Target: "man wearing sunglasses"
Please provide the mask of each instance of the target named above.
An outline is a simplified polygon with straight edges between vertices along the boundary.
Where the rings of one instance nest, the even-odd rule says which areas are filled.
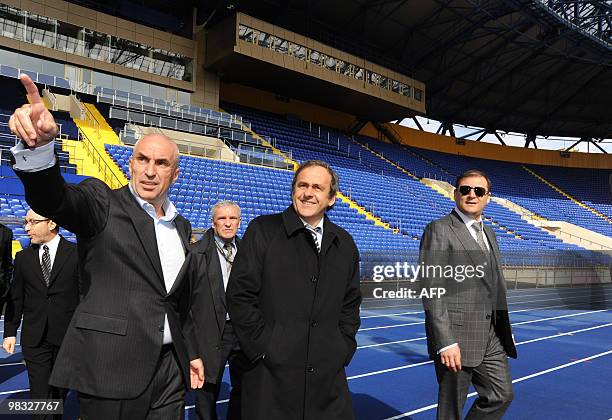
[[[516,350],[512,336],[507,310],[505,282],[500,264],[499,248],[493,231],[483,223],[483,211],[490,200],[491,181],[483,171],[469,169],[456,179],[454,198],[457,205],[450,214],[429,224],[424,231],[420,246],[420,259],[427,267],[440,265],[453,268],[455,274],[450,277],[435,274],[422,278],[424,285],[437,285],[445,288],[446,292],[443,297],[424,299],[428,348],[430,356],[434,361],[439,388],[437,415],[438,419],[460,419],[471,383],[479,394],[468,412],[467,418],[497,419],[502,417],[513,398],[512,383],[507,356],[516,358]]]

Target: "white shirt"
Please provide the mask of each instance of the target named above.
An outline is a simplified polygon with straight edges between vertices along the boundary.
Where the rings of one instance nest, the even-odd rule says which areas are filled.
[[[300,216],[300,219],[303,223],[305,227],[309,227],[313,230],[310,230],[311,233],[315,233],[317,237],[317,240],[318,244],[322,245],[323,231],[324,217],[322,217],[316,226],[312,226],[302,218]],[[315,231],[316,228],[320,228],[319,231]]]
[[[42,259],[44,252],[44,248],[43,250],[44,245],[47,245],[49,249],[49,253],[51,265],[51,270],[52,270],[55,258],[60,240],[59,234],[56,234],[53,239],[46,243],[40,244],[39,249],[39,260],[42,267]]]
[[[141,199],[135,191],[130,182],[129,187],[130,191],[143,209],[153,219],[154,223],[157,245],[165,284],[166,292],[170,291],[185,260],[185,251],[180,237],[173,221],[178,214],[174,205],[167,197],[162,205],[165,215],[161,217],[157,217],[155,209],[153,205]],[[173,342],[170,330],[167,314],[166,313],[164,323],[163,344],[167,344]]]
[[[43,146],[32,149],[26,147],[23,142],[19,141],[10,149],[15,159],[14,169],[26,172],[34,172],[50,168],[54,166],[56,161],[55,162],[54,148],[55,142],[52,141]]]

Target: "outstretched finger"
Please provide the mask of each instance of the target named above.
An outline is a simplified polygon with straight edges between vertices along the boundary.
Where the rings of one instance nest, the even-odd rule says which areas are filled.
[[[19,74],[19,78],[26,91],[31,104],[38,103],[43,103],[41,98],[38,89],[34,83],[28,75],[24,74]]]

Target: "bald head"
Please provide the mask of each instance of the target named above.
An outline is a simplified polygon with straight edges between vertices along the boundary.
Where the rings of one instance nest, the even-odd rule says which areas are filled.
[[[163,134],[146,134],[136,141],[133,151],[133,157],[139,149],[145,145],[149,144],[153,144],[157,147],[162,148],[168,147],[172,154],[172,159],[174,167],[178,167],[179,155],[179,151],[178,146],[174,140],[167,136]]]
[[[150,134],[143,137],[135,144],[129,167],[132,187],[139,197],[153,205],[158,215],[163,216],[162,206],[167,196],[168,189],[177,180],[179,173],[178,163],[179,159],[178,145],[171,139],[163,134]]]

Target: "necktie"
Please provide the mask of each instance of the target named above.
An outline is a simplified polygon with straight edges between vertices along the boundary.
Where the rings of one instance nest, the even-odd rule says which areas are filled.
[[[42,262],[41,267],[44,280],[47,287],[49,286],[50,277],[51,269],[51,261],[50,256],[49,249],[47,245],[43,245],[43,249]]]
[[[306,227],[311,234],[316,245],[318,253],[321,249],[321,245],[318,238],[318,234],[320,234],[322,230],[321,227],[311,228],[313,227],[308,226]]]
[[[224,250],[224,254],[226,262],[227,272],[228,277],[229,277],[231,270],[233,262],[233,252],[234,250],[232,245],[230,242],[226,243],[225,243],[223,248]]]
[[[475,230],[476,234],[476,240],[481,249],[485,252],[488,252],[488,249],[484,241],[482,227],[481,228],[481,223],[477,222],[472,224],[472,228]]]

